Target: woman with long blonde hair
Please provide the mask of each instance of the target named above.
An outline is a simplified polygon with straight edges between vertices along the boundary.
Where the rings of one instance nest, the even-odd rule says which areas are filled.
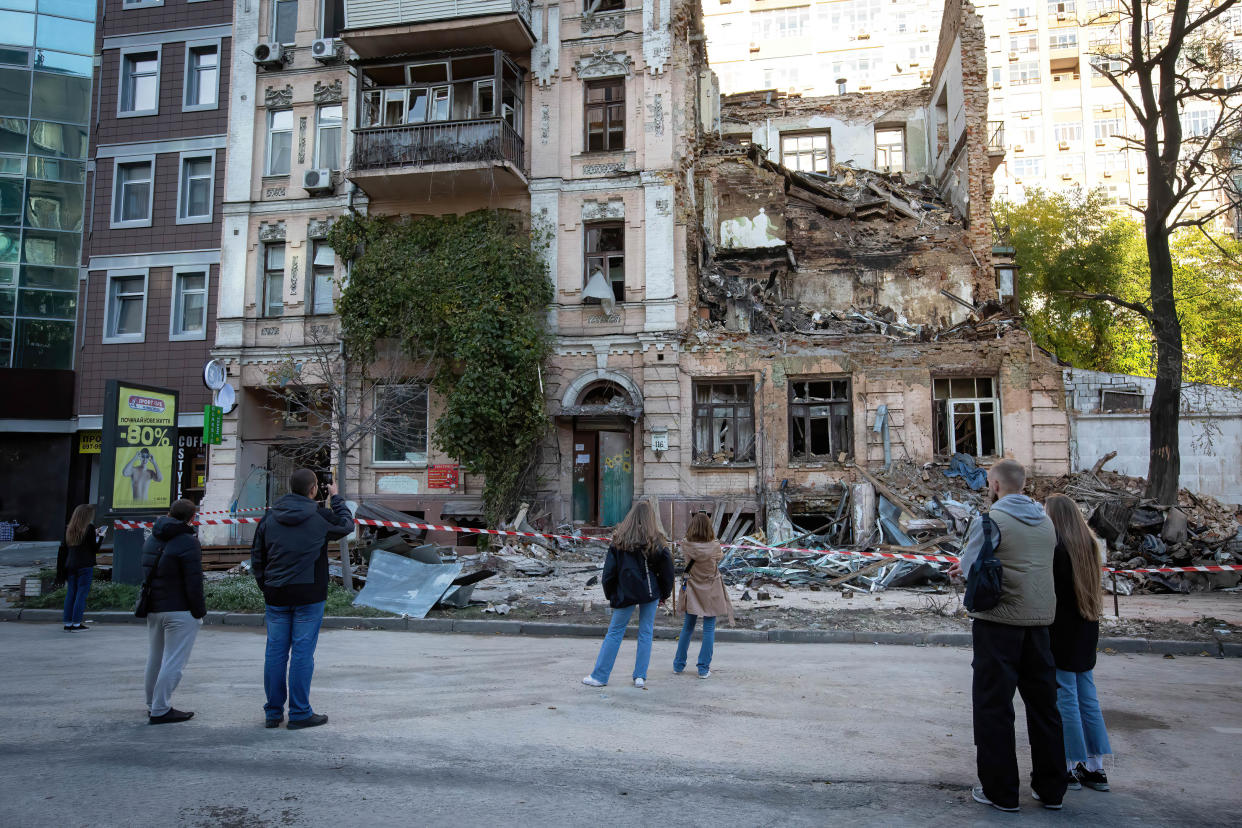
[[[686,560],[685,575],[679,597],[680,606],[685,616],[673,662],[674,673],[681,674],[686,666],[690,643],[698,618],[702,618],[702,639],[696,666],[699,678],[706,679],[711,675],[710,667],[714,653],[714,635],[718,616],[726,615],[732,623],[733,615],[731,604],[718,568],[723,556],[721,545],[715,534],[711,520],[706,512],[700,511],[692,517],[680,548]]]
[[[605,560],[601,582],[605,596],[613,609],[611,621],[592,673],[582,679],[586,686],[601,687],[607,684],[625,632],[635,607],[639,610],[636,662],[633,674],[633,684],[639,688],[644,688],[651,653],[656,609],[671,595],[675,579],[672,559],[651,504],[639,500],[615,529]]]
[[[1099,633],[1099,618],[1102,610],[1101,567],[1095,539],[1073,499],[1055,493],[1047,498],[1045,508],[1055,527],[1058,541],[1054,555],[1054,578],[1057,606],[1055,619],[1050,628],[1051,648],[1055,663],[1058,686],[1057,703],[1062,720],[1070,788],[1079,790],[1084,785],[1099,791],[1109,791],[1109,786],[1103,763],[1111,749],[1093,677]]]
[[[57,580],[66,583],[66,595],[63,613],[63,624],[65,632],[80,632],[88,629],[83,622],[85,608],[91,584],[102,532],[97,532],[93,522],[95,515],[95,506],[91,504],[80,504],[74,510],[66,528],[65,537],[58,554],[57,571]]]

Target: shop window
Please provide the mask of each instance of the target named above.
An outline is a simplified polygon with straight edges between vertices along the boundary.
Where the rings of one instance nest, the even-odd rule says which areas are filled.
[[[1000,401],[995,392],[996,384],[994,378],[983,377],[979,378],[938,378],[933,380],[935,439],[935,450],[938,455],[961,453],[979,457],[998,456],[1001,451]]]
[[[734,463],[749,463],[754,461],[755,438],[752,382],[748,380],[703,380],[694,382],[694,463],[708,465],[728,465]]]
[[[789,439],[791,461],[811,462],[834,461],[844,454],[846,458],[852,456],[852,406],[849,379],[818,379],[814,380],[790,380],[789,385]]]

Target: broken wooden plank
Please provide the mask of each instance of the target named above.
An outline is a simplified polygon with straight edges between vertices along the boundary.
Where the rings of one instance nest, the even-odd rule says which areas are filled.
[[[830,214],[835,217],[842,218],[849,217],[853,212],[853,207],[845,202],[838,202],[831,199],[808,192],[791,192],[787,194],[789,198],[805,202]]]
[[[730,520],[723,532],[717,536],[718,538],[725,537],[732,537],[742,516],[741,508],[741,504],[736,504]]]
[[[724,513],[725,503],[722,501],[718,501],[713,512],[711,517],[713,534],[719,537],[719,532]]]

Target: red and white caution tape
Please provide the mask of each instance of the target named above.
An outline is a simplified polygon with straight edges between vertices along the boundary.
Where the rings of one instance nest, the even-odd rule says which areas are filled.
[[[356,517],[355,524],[373,527],[396,528],[499,536],[558,539],[573,541],[610,541],[611,537],[528,532],[412,522],[390,521]],[[822,556],[830,554],[844,554],[871,558],[948,563],[960,562],[957,556],[844,549],[817,549],[767,546],[752,544],[728,544],[725,548]],[[1103,567],[1103,572],[1119,574],[1144,573],[1242,572],[1242,566],[1226,565],[1202,565],[1181,567],[1158,567],[1126,569]],[[234,525],[260,522],[260,517],[235,517],[191,521],[191,525]],[[115,527],[121,529],[133,529],[148,528],[154,525],[152,521],[136,521],[114,520]],[[198,514],[218,514],[221,512],[207,512]],[[259,509],[240,511],[259,511]]]

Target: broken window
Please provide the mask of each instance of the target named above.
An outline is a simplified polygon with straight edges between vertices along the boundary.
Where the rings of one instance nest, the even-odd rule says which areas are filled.
[[[625,149],[625,123],[624,78],[617,77],[586,82],[585,122],[586,128],[586,152],[619,151]]]
[[[616,302],[625,301],[624,256],[624,224],[619,222],[586,225],[584,285],[589,285],[593,279],[602,279],[610,285]],[[585,297],[584,303],[600,303],[599,297]]]
[[[891,172],[904,172],[904,142],[905,136],[903,128],[892,128],[888,129],[877,129],[875,133],[876,153],[876,165],[879,170],[887,170]]]
[[[694,382],[694,462],[701,464],[723,465],[754,460],[754,418],[752,392],[752,383],[748,380],[705,380]]]
[[[935,450],[938,455],[961,453],[979,457],[998,456],[1001,451],[1000,403],[995,393],[995,381],[991,377],[975,378],[945,378],[933,379],[935,435]]]
[[[826,379],[822,380],[795,380],[789,382],[790,448],[790,461],[818,462],[844,459],[852,456],[851,428],[852,424],[852,409],[850,393],[850,381],[846,379]]]
[[[418,464],[427,462],[429,422],[428,392],[426,386],[418,383],[382,385],[376,388],[374,402],[376,408],[373,463]]]
[[[1100,412],[1135,411],[1144,410],[1144,395],[1142,391],[1132,390],[1107,390],[1101,389],[1100,396]]]
[[[830,168],[829,145],[830,137],[829,133],[802,133],[784,134],[780,135],[782,164],[789,169],[811,172],[828,173]]]

